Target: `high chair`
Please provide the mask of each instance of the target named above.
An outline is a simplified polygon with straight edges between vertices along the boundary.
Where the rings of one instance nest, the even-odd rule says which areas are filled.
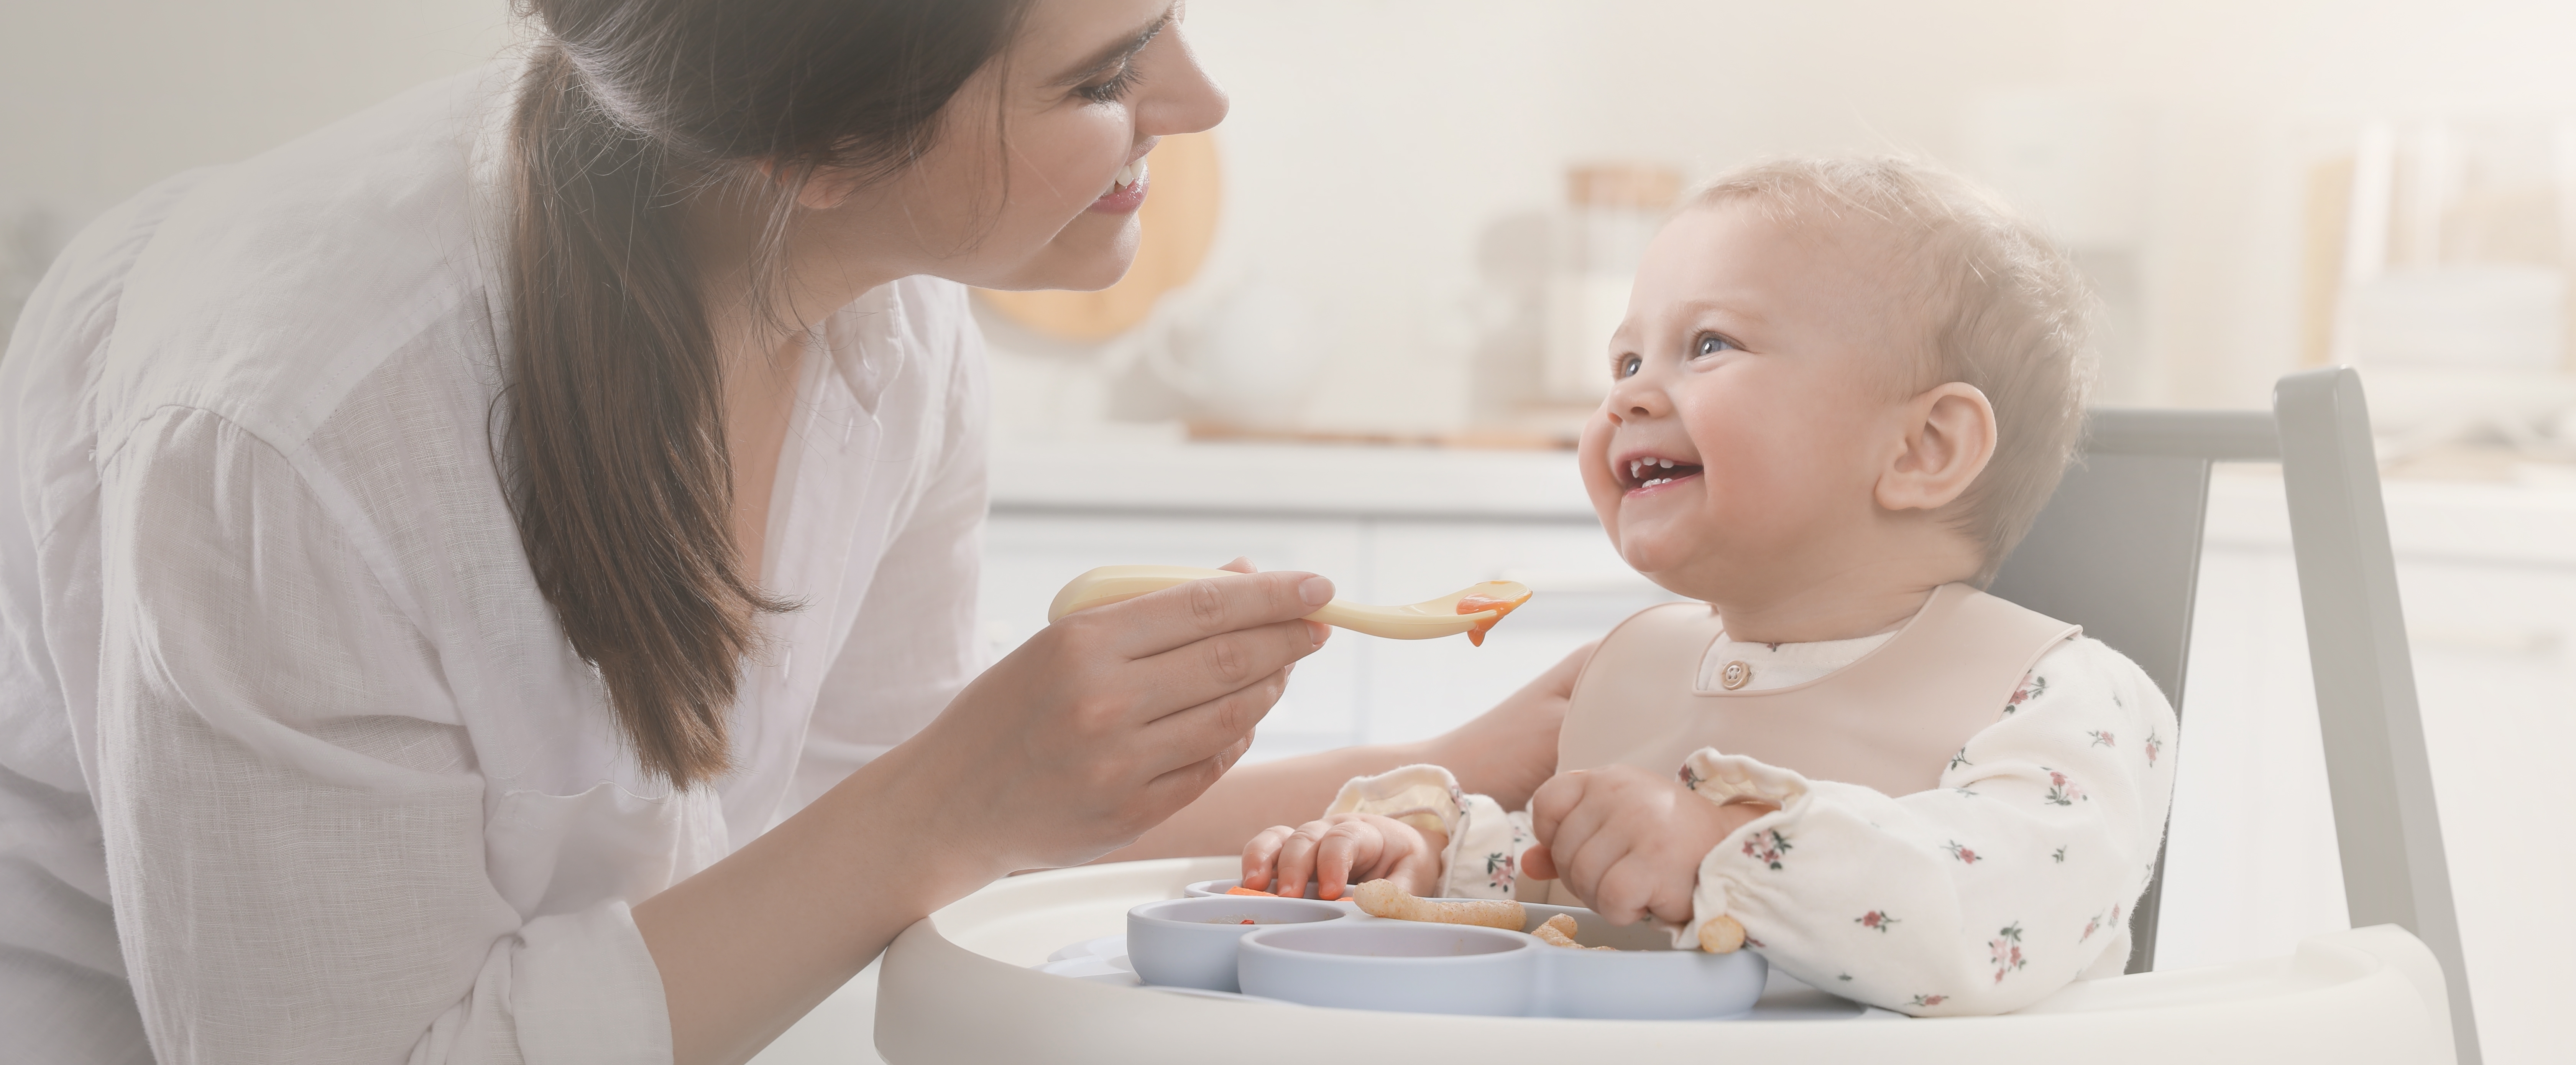
[[[1318,1057],[1414,1060],[1625,1060],[1718,1050],[1737,1061],[1988,1062],[2020,1051],[2085,1062],[2285,1061],[2478,1063],[2479,1054],[2363,395],[2353,371],[2331,368],[2282,378],[2272,413],[2100,410],[2090,420],[2084,454],[1993,585],[1994,593],[2075,624],[2138,661],[2180,709],[2211,464],[2223,461],[2281,462],[2352,929],[2308,938],[2290,957],[2180,971],[2151,972],[2163,862],[2134,914],[2130,975],[2078,983],[2014,1015],[1893,1021],[1863,1017],[1715,1022],[1494,1018],[1336,1010],[1104,986],[1029,969],[1066,944],[1121,933],[1127,908],[1236,871],[1235,857],[1124,863],[1031,874],[991,885],[906,930],[884,957],[875,1028],[878,1051],[895,1064],[1015,1060],[1151,1062],[1308,1062]]]

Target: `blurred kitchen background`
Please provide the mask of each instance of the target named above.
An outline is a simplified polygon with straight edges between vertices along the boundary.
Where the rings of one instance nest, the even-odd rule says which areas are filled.
[[[2563,778],[2576,738],[2576,199],[2576,4],[2519,0],[1821,0],[1194,0],[1187,30],[1235,104],[1222,129],[1159,150],[1138,270],[1109,293],[990,295],[978,301],[993,351],[996,439],[984,617],[996,654],[1034,632],[1053,588],[1083,568],[1113,562],[1217,563],[1233,556],[1329,574],[1359,601],[1404,602],[1495,576],[1526,580],[1542,594],[1483,648],[1340,638],[1304,670],[1263,732],[1257,756],[1427,736],[1458,723],[1661,592],[1635,577],[1601,539],[1562,444],[1599,389],[1599,353],[1642,236],[1681,189],[1765,152],[1918,152],[1982,177],[2043,218],[2091,274],[2105,301],[2103,403],[2260,408],[2279,374],[2328,362],[2360,365],[2371,390],[2427,726],[2489,1061],[2565,1060],[2544,1019],[2575,992],[2576,924],[2550,917],[2576,870]],[[170,172],[252,154],[416,83],[506,53],[514,39],[502,0],[8,1],[0,35],[0,324],[84,220]],[[2214,489],[2160,967],[2272,956],[2345,921],[2279,485],[2265,469],[2231,470]]]

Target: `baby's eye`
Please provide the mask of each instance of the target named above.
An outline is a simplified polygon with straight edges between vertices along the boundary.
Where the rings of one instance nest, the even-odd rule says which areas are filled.
[[[1622,356],[1617,363],[1617,377],[1622,378],[1632,377],[1642,369],[1642,358],[1632,354]]]
[[[1740,350],[1739,346],[1724,337],[1714,334],[1702,334],[1695,343],[1695,355],[1700,356],[1712,355],[1724,350]]]

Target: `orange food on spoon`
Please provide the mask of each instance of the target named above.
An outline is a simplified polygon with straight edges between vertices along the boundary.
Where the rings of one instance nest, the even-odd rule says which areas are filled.
[[[1501,620],[1532,597],[1532,593],[1524,592],[1515,597],[1505,598],[1473,594],[1463,596],[1457,603],[1456,612],[1461,615],[1472,614],[1489,610],[1496,611],[1495,616],[1478,624],[1468,632],[1472,645],[1480,646],[1485,635]]]

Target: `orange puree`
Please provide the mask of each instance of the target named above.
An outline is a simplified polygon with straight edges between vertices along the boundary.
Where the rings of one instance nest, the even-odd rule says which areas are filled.
[[[1480,646],[1485,635],[1497,623],[1530,598],[1532,593],[1525,592],[1516,597],[1504,598],[1474,594],[1463,596],[1456,605],[1456,612],[1462,615],[1491,610],[1496,611],[1495,616],[1478,623],[1468,632],[1472,645]]]

